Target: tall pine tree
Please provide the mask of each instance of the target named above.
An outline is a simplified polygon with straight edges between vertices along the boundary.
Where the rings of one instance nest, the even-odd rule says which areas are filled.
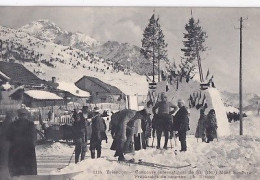
[[[202,82],[204,81],[202,68],[201,63],[201,58],[200,54],[205,51],[206,51],[207,48],[204,45],[205,39],[207,38],[207,34],[206,33],[199,24],[199,20],[195,22],[194,18],[192,16],[189,20],[188,24],[185,25],[185,29],[186,31],[184,34],[184,40],[185,38],[184,42],[183,40],[184,48],[180,50],[184,52],[184,61],[186,61],[192,64],[197,64],[199,70],[200,76],[200,81]]]
[[[166,51],[167,44],[166,44],[164,39],[164,35],[162,31],[161,27],[159,23],[159,16],[156,20],[154,13],[149,20],[149,24],[148,25],[145,29],[143,35],[141,52],[144,56],[147,59],[152,61],[153,65],[153,82],[155,82],[154,76],[155,74],[155,65],[156,61],[158,63],[157,68],[158,66],[158,81],[160,81],[160,61],[163,60],[167,60],[167,49]]]
[[[157,22],[158,33],[157,40],[157,53],[158,69],[158,81],[160,81],[160,62],[163,61],[168,62],[167,51],[167,49],[166,49],[168,45],[165,41],[164,39],[164,35],[160,25],[159,22],[159,15],[156,22]]]

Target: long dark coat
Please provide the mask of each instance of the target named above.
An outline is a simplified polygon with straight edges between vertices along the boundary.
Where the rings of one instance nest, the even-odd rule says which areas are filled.
[[[8,158],[9,148],[10,144],[8,140],[7,142],[6,136],[7,130],[10,125],[15,119],[16,115],[16,111],[11,110],[6,112],[6,117],[4,121],[3,122],[0,133],[0,175],[2,179],[9,179],[10,177],[9,171],[8,168]]]
[[[11,176],[28,175],[36,175],[37,173],[37,166],[35,149],[36,135],[36,130],[33,122],[26,119],[18,119],[11,124],[8,129],[6,138],[10,142],[9,157],[8,163],[9,171]]]
[[[201,138],[205,137],[205,131],[206,119],[206,115],[204,114],[200,114],[200,119],[199,117],[198,124],[196,129],[195,136],[197,138]]]
[[[175,123],[176,129],[180,132],[188,132],[186,131],[190,130],[189,125],[189,121],[188,112],[185,106],[184,106],[180,108],[175,115],[176,125]]]
[[[107,140],[107,137],[105,133],[106,129],[106,124],[103,118],[99,115],[98,115],[92,119],[92,132],[90,140],[90,143],[97,141]]]
[[[216,116],[211,114],[208,114],[206,118],[205,125],[206,132],[206,136],[207,138],[211,137],[213,138],[217,138],[217,130],[218,126],[217,125]]]

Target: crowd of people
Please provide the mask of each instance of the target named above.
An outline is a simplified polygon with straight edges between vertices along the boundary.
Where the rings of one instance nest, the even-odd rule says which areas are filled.
[[[154,104],[148,100],[147,106],[143,110],[137,111],[129,109],[125,109],[112,114],[109,128],[113,141],[110,149],[115,151],[114,155],[120,161],[126,161],[124,154],[144,149],[150,146],[153,147],[155,136],[157,137],[157,149],[161,149],[161,139],[163,134],[164,138],[164,142],[163,149],[168,149],[168,140],[178,136],[181,146],[180,152],[187,151],[186,133],[190,130],[189,123],[189,113],[183,100],[178,100],[177,105],[172,104],[167,98],[166,93],[161,93],[159,101]],[[25,109],[18,109],[18,118],[14,121],[10,122],[6,129],[5,138],[9,142],[8,163],[9,172],[11,176],[24,175],[30,175],[37,174],[37,166],[35,150],[36,140],[36,130],[33,122],[29,120],[29,112]],[[88,139],[90,143],[89,149],[91,158],[100,158],[102,150],[101,144],[103,140],[107,140],[107,126],[104,117],[109,115],[106,113],[101,113],[100,109],[96,106],[91,112],[87,106],[83,106],[82,111],[74,110],[72,117],[73,119],[72,131],[73,135],[73,142],[75,146],[75,163],[84,160],[86,155]],[[208,143],[217,137],[217,123],[214,109],[211,109],[207,115],[205,115],[205,108],[201,108],[197,127],[195,137],[199,138]],[[152,144],[148,141],[152,138]]]

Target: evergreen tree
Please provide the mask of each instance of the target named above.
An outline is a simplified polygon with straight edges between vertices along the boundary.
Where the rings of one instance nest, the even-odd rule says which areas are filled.
[[[163,61],[161,60],[168,62],[167,51],[166,49],[168,44],[166,43],[164,39],[164,35],[160,25],[159,22],[159,17],[158,17],[156,22],[157,24],[158,31],[157,42],[157,52],[158,68],[158,81],[160,81],[160,61]]]
[[[200,78],[201,82],[203,82],[203,76],[201,64],[201,59],[200,55],[202,51],[203,52],[207,49],[204,45],[205,39],[207,38],[207,34],[206,33],[199,24],[199,19],[196,23],[193,17],[192,16],[189,20],[188,24],[185,25],[185,29],[186,31],[184,34],[184,40],[185,38],[184,42],[183,40],[184,48],[180,50],[184,52],[184,60],[188,62],[193,64],[197,64],[198,68],[199,68]]]
[[[153,81],[154,83],[155,65],[156,61],[158,64],[158,77],[159,75],[158,81],[160,78],[160,64],[159,64],[161,60],[167,60],[167,53],[166,49],[167,45],[165,42],[163,33],[161,27],[159,23],[159,18],[155,19],[154,13],[150,18],[148,26],[145,29],[143,34],[142,45],[140,52],[144,55],[145,58],[149,60],[152,60],[153,66]]]

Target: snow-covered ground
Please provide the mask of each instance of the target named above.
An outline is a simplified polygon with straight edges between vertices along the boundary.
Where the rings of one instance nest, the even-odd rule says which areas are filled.
[[[218,140],[216,139],[211,143],[202,143],[200,139],[198,140],[193,136],[187,136],[188,151],[184,153],[176,152],[174,151],[180,149],[180,145],[178,140],[176,141],[177,145],[172,139],[173,149],[163,150],[158,150],[154,148],[149,148],[145,150],[138,151],[133,154],[126,155],[127,160],[133,158],[137,161],[141,159],[144,161],[160,164],[166,166],[162,168],[122,163],[117,163],[115,156],[113,158],[114,152],[109,149],[112,142],[111,136],[107,144],[103,142],[102,158],[94,160],[90,158],[90,152],[88,152],[85,160],[77,164],[73,164],[74,158],[70,165],[61,170],[51,172],[51,174],[60,174],[78,171],[84,171],[75,177],[75,179],[155,179],[153,178],[162,179],[168,178],[179,179],[258,179],[259,174],[260,156],[258,151],[260,147],[260,135],[259,130],[260,116],[250,116],[244,119],[244,135],[239,137],[239,122],[234,122],[230,124],[230,130],[232,135],[220,137]],[[37,147],[37,155],[41,154],[50,155],[56,154],[71,155],[73,148],[69,146],[60,143],[56,143],[51,146],[45,147],[41,146]],[[179,167],[189,165],[191,166],[180,168],[176,168]],[[171,143],[167,144],[170,148]],[[153,145],[157,145],[155,141]]]

